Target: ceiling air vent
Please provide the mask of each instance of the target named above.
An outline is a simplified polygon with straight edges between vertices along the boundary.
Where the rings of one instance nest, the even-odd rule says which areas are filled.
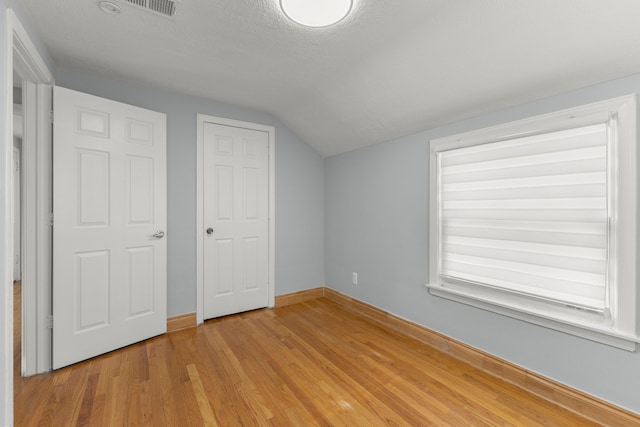
[[[121,0],[123,2],[151,12],[170,17],[174,16],[176,12],[176,1],[168,0]]]

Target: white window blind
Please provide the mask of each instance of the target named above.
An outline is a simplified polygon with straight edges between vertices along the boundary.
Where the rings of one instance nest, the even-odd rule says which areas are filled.
[[[468,284],[479,285],[600,312],[607,311],[608,201],[608,125],[604,123],[544,134],[440,151],[437,158],[439,195],[440,279],[443,285]]]

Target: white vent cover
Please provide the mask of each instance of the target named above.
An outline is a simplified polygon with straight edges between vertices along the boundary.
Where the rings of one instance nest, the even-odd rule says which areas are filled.
[[[176,1],[181,1],[179,0],[120,0],[121,2],[138,7],[138,8],[165,16],[172,17],[176,14]]]

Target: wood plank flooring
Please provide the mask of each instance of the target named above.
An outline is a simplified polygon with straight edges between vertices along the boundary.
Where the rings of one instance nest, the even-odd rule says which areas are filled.
[[[405,337],[322,298],[271,310],[260,310],[209,321],[202,326],[163,335],[52,373],[26,378],[15,377],[15,426],[422,426],[544,425],[561,426],[594,425],[583,418],[500,381],[411,338]],[[17,364],[19,360],[19,333],[16,338]]]

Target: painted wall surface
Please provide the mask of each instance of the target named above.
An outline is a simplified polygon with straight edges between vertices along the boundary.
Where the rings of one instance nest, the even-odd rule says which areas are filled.
[[[428,276],[428,144],[431,139],[529,117],[587,103],[640,91],[640,74],[473,119],[426,131],[377,145],[325,159],[325,273],[327,286],[541,374],[634,411],[640,413],[640,351],[628,352],[430,295],[424,286]],[[358,272],[359,285],[352,285],[352,272]]]
[[[5,277],[7,269],[11,269],[11,265],[7,265],[7,255],[5,251],[4,241],[10,241],[10,226],[6,227],[7,198],[10,190],[9,185],[4,178],[7,172],[7,156],[11,154],[12,150],[6,151],[11,146],[4,141],[9,124],[7,122],[7,112],[5,108],[5,101],[9,95],[5,83],[7,77],[6,70],[9,57],[13,52],[7,52],[6,27],[6,8],[12,8],[52,73],[56,71],[47,51],[30,21],[21,4],[18,0],[0,0],[0,137],[2,141],[2,149],[0,149],[0,176],[2,177],[0,187],[0,242],[4,243],[0,245],[0,277]],[[0,423],[11,425],[13,418],[12,398],[13,388],[13,369],[12,358],[13,352],[12,343],[13,332],[12,315],[13,293],[10,283],[2,283],[3,290],[0,294]]]
[[[95,74],[58,67],[57,85],[168,114],[167,115],[168,255],[168,315],[173,316],[196,311],[196,114],[199,113],[274,126],[276,130],[275,186],[276,190],[276,252],[275,291],[277,295],[324,285],[323,234],[323,159],[312,149],[301,141],[276,119],[264,113],[195,97],[181,95],[162,89],[132,82],[103,78]]]

